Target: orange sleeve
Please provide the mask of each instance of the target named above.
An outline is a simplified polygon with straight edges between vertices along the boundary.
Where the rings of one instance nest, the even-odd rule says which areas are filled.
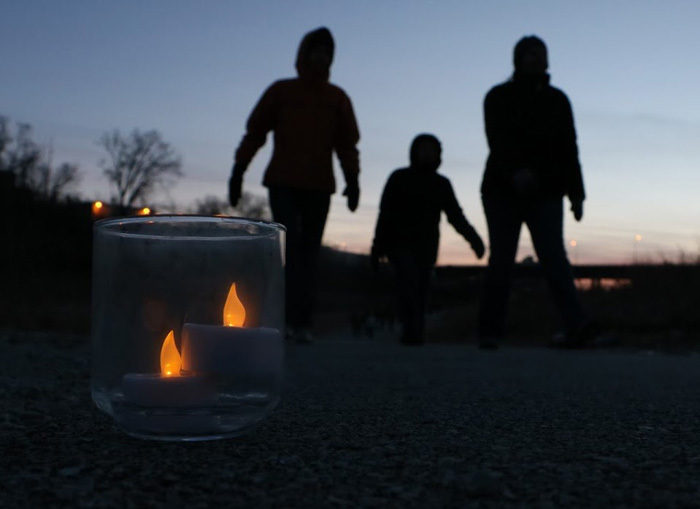
[[[261,97],[251,113],[246,125],[247,130],[240,143],[235,153],[235,162],[246,168],[259,149],[264,145],[266,141],[267,133],[275,127],[279,111],[277,96],[277,88],[276,83],[268,88]]]

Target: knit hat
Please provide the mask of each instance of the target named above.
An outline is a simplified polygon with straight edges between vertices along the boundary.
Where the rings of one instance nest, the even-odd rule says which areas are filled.
[[[516,71],[520,70],[523,57],[526,52],[533,48],[543,48],[546,52],[547,48],[546,45],[542,39],[534,35],[522,37],[515,45],[513,56],[513,63]]]

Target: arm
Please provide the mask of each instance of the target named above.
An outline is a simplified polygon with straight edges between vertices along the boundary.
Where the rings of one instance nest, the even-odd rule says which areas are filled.
[[[359,181],[358,183],[360,169],[359,164],[359,152],[356,147],[360,137],[359,131],[350,99],[343,92],[343,95],[339,109],[339,119],[338,128],[334,142],[334,147],[340,163],[346,182],[346,187],[343,193],[348,199],[348,208],[354,212],[358,205],[359,201]]]
[[[563,110],[563,125],[561,147],[561,155],[564,162],[566,174],[566,191],[571,203],[571,209],[577,222],[581,220],[583,213],[583,202],[585,198],[585,192],[581,168],[578,155],[577,139],[571,105],[567,97],[563,95],[563,100],[562,106]]]
[[[255,154],[265,143],[268,132],[273,129],[276,124],[278,108],[276,97],[275,84],[272,84],[264,93],[254,108],[247,122],[246,131],[235,153],[234,162],[229,181],[229,201],[232,206],[236,206],[242,193],[242,185],[243,175]]]
[[[478,258],[482,257],[485,250],[483,242],[480,236],[466,218],[458,202],[453,189],[449,180],[445,179],[443,194],[443,209],[447,217],[448,221],[455,229],[462,236],[468,241]]]
[[[394,220],[393,216],[394,214],[393,209],[397,197],[397,193],[394,175],[389,177],[382,194],[372,247],[372,258],[378,259],[388,254],[391,246],[390,234]]]
[[[268,132],[275,128],[279,110],[277,94],[277,88],[274,83],[264,93],[254,108],[246,124],[246,132],[241,141],[235,153],[235,167],[239,169],[241,177],[256,153],[265,143]]]

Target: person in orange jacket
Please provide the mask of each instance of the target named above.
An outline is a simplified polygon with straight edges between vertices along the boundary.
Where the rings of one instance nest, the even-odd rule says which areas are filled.
[[[274,132],[274,149],[263,179],[263,185],[268,188],[270,206],[274,220],[287,227],[286,260],[286,310],[288,338],[301,342],[310,342],[315,292],[314,282],[319,251],[330,204],[330,196],[336,191],[332,159],[334,151],[340,162],[346,185],[344,192],[349,210],[355,212],[359,202],[359,153],[356,146],[359,141],[359,131],[350,98],[341,88],[329,82],[330,68],[333,58],[335,45],[331,32],[324,26],[306,34],[300,43],[296,61],[298,77],[276,81],[264,92],[248,119],[246,132],[237,148],[229,184],[229,201],[234,208],[241,197],[243,176],[255,153],[264,145],[268,132]]]

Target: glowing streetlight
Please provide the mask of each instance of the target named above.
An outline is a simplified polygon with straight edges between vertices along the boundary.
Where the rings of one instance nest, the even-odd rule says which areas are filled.
[[[634,244],[633,261],[636,265],[638,262],[638,246],[642,239],[642,235],[638,234],[637,233],[634,237]]]

